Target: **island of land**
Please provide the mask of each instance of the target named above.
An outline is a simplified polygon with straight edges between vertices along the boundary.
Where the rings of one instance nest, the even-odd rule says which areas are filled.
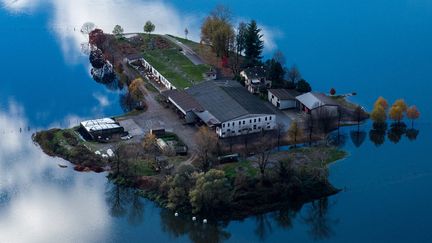
[[[339,191],[328,181],[328,165],[347,156],[346,152],[338,148],[338,137],[328,136],[344,125],[356,125],[369,116],[363,109],[347,100],[353,93],[341,95],[320,93],[301,89],[298,84],[284,86],[270,79],[268,65],[251,65],[235,69],[216,55],[212,46],[169,35],[159,35],[143,33],[112,35],[97,29],[90,33],[92,73],[97,81],[108,86],[126,90],[122,98],[122,105],[127,112],[121,116],[83,121],[76,127],[65,129],[52,129],[35,133],[33,138],[47,155],[60,157],[73,163],[78,171],[108,172],[108,177],[116,184],[135,188],[141,191],[142,195],[153,200],[163,207],[185,214],[204,215],[218,219],[243,218],[250,215],[267,212],[286,206],[297,208],[306,202],[333,195]],[[246,63],[245,56],[240,55],[239,60]]]

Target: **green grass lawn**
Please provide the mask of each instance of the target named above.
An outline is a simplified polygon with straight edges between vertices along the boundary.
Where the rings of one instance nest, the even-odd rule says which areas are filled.
[[[236,176],[239,170],[242,170],[246,172],[246,174],[252,177],[254,177],[257,175],[258,171],[258,169],[254,167],[253,166],[250,161],[242,161],[240,162],[224,164],[219,167],[224,171],[226,176],[231,179],[234,179]]]
[[[152,176],[157,175],[157,173],[148,161],[139,160],[139,161],[134,162],[133,165],[135,171],[137,175],[142,176]]]
[[[207,65],[195,65],[185,56],[176,48],[171,48],[169,49],[158,49],[145,51],[143,54],[145,59],[153,66],[166,78],[175,86],[178,88],[183,89],[191,86],[195,83],[201,82],[204,78],[203,79],[203,74],[211,68]]]

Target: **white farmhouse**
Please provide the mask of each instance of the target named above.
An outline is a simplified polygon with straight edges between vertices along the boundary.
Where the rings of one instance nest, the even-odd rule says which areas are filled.
[[[276,107],[281,110],[286,109],[290,109],[297,108],[298,106],[298,102],[296,98],[300,93],[295,90],[281,89],[269,89],[268,92],[268,101],[274,105]]]
[[[265,88],[270,88],[272,84],[272,82],[268,80],[267,79],[267,73],[266,69],[262,66],[256,66],[254,67],[248,68],[240,72],[240,76],[244,79],[247,90],[251,93],[256,94],[260,92],[260,89]]]

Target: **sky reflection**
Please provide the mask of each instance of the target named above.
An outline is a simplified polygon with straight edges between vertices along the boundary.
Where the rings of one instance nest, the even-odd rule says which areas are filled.
[[[10,103],[8,109],[0,111],[0,126],[2,130],[2,138],[0,142],[0,209],[2,217],[0,217],[0,242],[58,242],[58,238],[65,242],[93,242],[103,240],[109,229],[111,224],[106,205],[104,191],[106,184],[105,175],[87,174],[77,174],[71,169],[61,169],[56,165],[60,163],[69,164],[59,158],[51,158],[42,153],[39,148],[34,145],[30,137],[31,133],[23,130],[20,134],[19,129],[27,126],[26,119],[22,116],[23,111],[16,103]]]
[[[63,52],[68,62],[76,62],[81,55],[80,51],[82,43],[87,41],[87,36],[80,33],[80,29],[83,23],[88,22],[94,22],[98,28],[110,33],[115,25],[118,24],[122,26],[126,33],[143,32],[143,26],[146,21],[151,20],[156,26],[155,33],[162,34],[171,34],[179,36],[184,36],[184,29],[188,27],[189,33],[188,37],[194,40],[199,40],[201,22],[208,13],[181,13],[173,6],[165,1],[150,1],[128,0],[123,1],[113,0],[39,0],[35,1],[25,0],[1,0],[5,9],[15,13],[21,13],[30,12],[34,10],[43,3],[51,3],[54,13],[49,25],[57,35]],[[282,32],[271,27],[262,26],[264,35],[265,47],[267,52],[274,51],[277,47],[274,39],[283,36]],[[233,22],[246,21],[250,21],[248,19],[236,18]]]

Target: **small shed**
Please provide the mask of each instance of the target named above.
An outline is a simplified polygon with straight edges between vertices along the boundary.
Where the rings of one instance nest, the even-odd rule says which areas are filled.
[[[298,102],[296,98],[300,93],[295,90],[283,89],[269,89],[268,92],[268,101],[270,102],[276,107],[281,110],[284,109],[292,109],[298,107]]]
[[[317,109],[322,109],[326,110],[330,114],[334,116],[338,116],[338,105],[334,100],[326,95],[321,93],[311,92],[307,92],[309,93],[306,93],[296,97],[299,103],[299,109],[304,112],[310,114],[312,114],[319,110]]]

